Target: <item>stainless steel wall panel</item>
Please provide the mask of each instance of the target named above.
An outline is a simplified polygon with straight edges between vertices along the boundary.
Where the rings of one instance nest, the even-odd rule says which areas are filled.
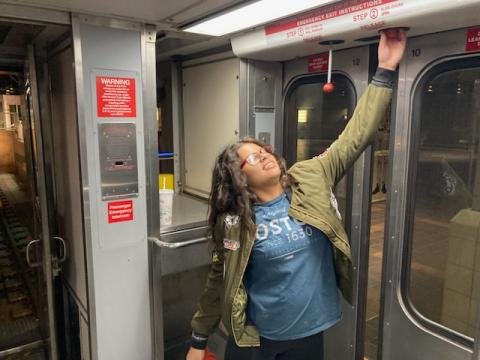
[[[184,143],[183,108],[183,93],[182,89],[183,87],[182,70],[180,61],[172,61],[171,65],[172,81],[172,113],[173,131],[174,153],[174,170],[175,192],[177,194],[182,192],[185,184],[185,164]]]
[[[282,95],[282,64],[278,62],[265,62],[249,60],[246,61],[247,69],[247,100],[249,136],[255,137],[271,144],[277,152],[282,153],[283,138]]]
[[[158,175],[159,171],[158,156],[158,128],[156,118],[157,101],[156,96],[156,57],[155,52],[156,32],[154,27],[147,25],[142,34],[141,46],[142,58],[142,77],[145,121],[144,122],[145,146],[146,180],[147,224],[147,235],[151,236],[159,233],[160,227],[159,202],[158,191]],[[154,344],[153,354],[155,359],[161,359],[163,352],[163,321],[155,322],[155,303],[156,303],[153,271],[154,267],[153,246],[149,243],[149,274],[151,314],[151,324],[152,344]]]
[[[143,90],[144,84],[142,80],[143,68],[143,25],[102,18],[96,18],[73,15],[73,21],[79,131],[82,176],[88,284],[90,342],[92,359],[114,358],[119,359],[150,359],[152,355],[147,228],[146,180],[144,124],[145,120]],[[138,197],[132,199],[133,217],[121,222],[109,222],[108,217],[108,202],[101,199],[97,129],[98,123],[121,122],[135,121],[136,126],[138,169]],[[91,79],[101,73],[110,76],[120,77],[126,75],[135,79],[136,115],[128,118],[118,117],[106,117],[97,111],[96,103],[97,97],[95,84]]]

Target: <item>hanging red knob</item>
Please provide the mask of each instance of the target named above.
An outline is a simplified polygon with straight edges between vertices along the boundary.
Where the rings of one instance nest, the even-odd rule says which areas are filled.
[[[326,93],[332,93],[335,89],[335,87],[333,83],[325,83],[323,87],[323,91]]]
[[[335,90],[335,86],[334,85],[331,81],[332,61],[332,48],[330,45],[329,52],[328,66],[327,79],[327,83],[324,84],[323,89],[324,93],[331,93]]]

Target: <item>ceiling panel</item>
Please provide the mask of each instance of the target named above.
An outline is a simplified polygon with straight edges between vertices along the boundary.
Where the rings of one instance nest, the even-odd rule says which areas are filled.
[[[27,44],[31,43],[32,41],[45,27],[44,25],[28,24],[22,23],[18,23],[0,22],[0,44],[7,47],[16,48],[25,48]]]
[[[3,0],[4,3],[11,3],[17,5],[25,5],[78,12],[89,14],[95,14],[133,19],[156,24],[177,24],[191,21],[233,5],[253,0],[165,0],[161,1],[155,0],[111,0],[107,1],[87,0]]]
[[[191,22],[191,21],[205,17],[209,15],[223,10],[229,8],[252,2],[252,0],[232,0],[228,1],[222,0],[218,0],[200,1],[202,0],[196,2],[193,6],[187,7],[169,15],[169,16],[163,19],[162,18],[162,22],[174,24],[176,25]]]

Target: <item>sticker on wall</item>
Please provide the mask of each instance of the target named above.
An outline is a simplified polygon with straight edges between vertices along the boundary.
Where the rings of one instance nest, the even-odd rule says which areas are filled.
[[[467,51],[479,51],[480,49],[480,27],[476,27],[474,28],[468,29],[467,33],[466,50]]]
[[[107,118],[114,117],[131,118],[136,117],[135,78],[103,76],[96,76],[97,115],[99,117]]]
[[[308,72],[326,72],[328,69],[328,53],[324,53],[324,54],[317,55],[313,55],[308,57]]]
[[[117,201],[108,203],[108,223],[114,223],[126,221],[133,221],[133,200],[127,200],[125,201]]]

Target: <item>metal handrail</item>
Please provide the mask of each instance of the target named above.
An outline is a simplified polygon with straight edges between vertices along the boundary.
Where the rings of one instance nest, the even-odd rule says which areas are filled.
[[[30,249],[33,245],[41,242],[41,240],[37,239],[36,240],[32,240],[27,244],[25,252],[26,258],[26,262],[30,268],[33,268],[41,266],[43,264],[42,261],[39,261],[33,262],[30,257]]]
[[[65,240],[61,237],[55,236],[51,238],[59,241],[62,245],[60,254],[62,255],[57,259],[58,263],[62,263],[66,260],[67,256],[67,248]]]
[[[191,240],[176,242],[166,242],[161,240],[157,237],[148,237],[148,240],[154,243],[158,246],[160,247],[174,249],[200,243],[207,242],[207,238],[206,237],[191,239]]]

